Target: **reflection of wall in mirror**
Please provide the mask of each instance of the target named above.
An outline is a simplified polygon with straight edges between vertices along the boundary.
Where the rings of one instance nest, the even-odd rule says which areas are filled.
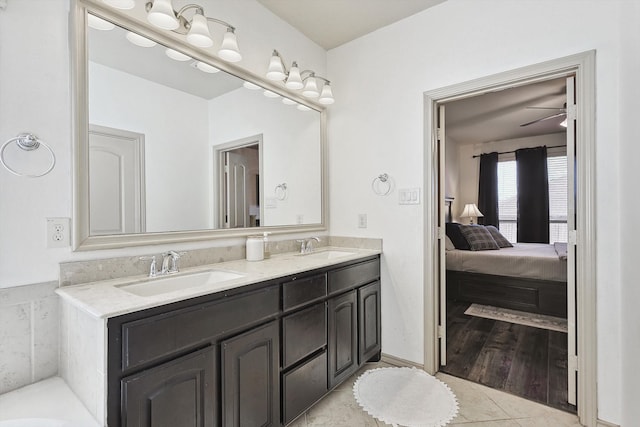
[[[296,224],[301,217],[304,224],[321,223],[322,182],[321,170],[320,114],[314,111],[303,112],[282,103],[280,99],[267,98],[259,91],[252,91],[241,88],[209,101],[209,114],[212,122],[210,138],[213,146],[257,134],[263,134],[263,170],[262,189],[265,199],[274,198],[275,187],[282,182],[287,182],[287,199],[277,201],[274,208],[266,203],[260,225],[268,226]]]
[[[207,100],[178,91],[102,65],[89,62],[89,123],[137,132],[145,135],[146,197],[146,228],[148,232],[207,229],[212,227],[209,165]]]

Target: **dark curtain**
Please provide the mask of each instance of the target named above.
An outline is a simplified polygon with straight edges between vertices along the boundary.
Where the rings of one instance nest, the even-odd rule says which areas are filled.
[[[498,212],[498,152],[491,152],[493,153],[483,154],[480,157],[479,188],[478,197],[478,208],[484,216],[477,219],[479,224],[490,225],[499,227]]]
[[[547,153],[546,146],[516,150],[517,178],[518,205],[517,232],[517,242],[549,243],[549,198],[547,164]]]

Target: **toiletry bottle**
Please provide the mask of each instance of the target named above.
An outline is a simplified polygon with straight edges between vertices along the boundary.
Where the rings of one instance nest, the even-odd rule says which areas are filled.
[[[264,232],[263,235],[264,251],[263,249],[264,259],[266,259],[270,258],[270,252],[268,236],[269,232]]]
[[[246,261],[260,261],[264,259],[264,245],[263,241],[262,236],[258,235],[254,235],[252,236],[248,236],[246,242]]]

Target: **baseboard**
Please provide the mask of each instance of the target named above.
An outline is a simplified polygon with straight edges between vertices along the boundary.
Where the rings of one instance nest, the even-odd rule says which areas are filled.
[[[395,366],[406,367],[415,367],[420,369],[424,369],[424,365],[415,363],[410,361],[383,353],[381,356],[381,361]]]
[[[597,427],[621,427],[617,424],[616,424],[601,420],[597,420]]]

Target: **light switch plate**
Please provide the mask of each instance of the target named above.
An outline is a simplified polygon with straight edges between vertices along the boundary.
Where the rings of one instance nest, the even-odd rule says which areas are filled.
[[[403,205],[414,204],[420,204],[420,188],[409,188],[407,189],[401,189],[398,191],[399,197],[399,204]]]

